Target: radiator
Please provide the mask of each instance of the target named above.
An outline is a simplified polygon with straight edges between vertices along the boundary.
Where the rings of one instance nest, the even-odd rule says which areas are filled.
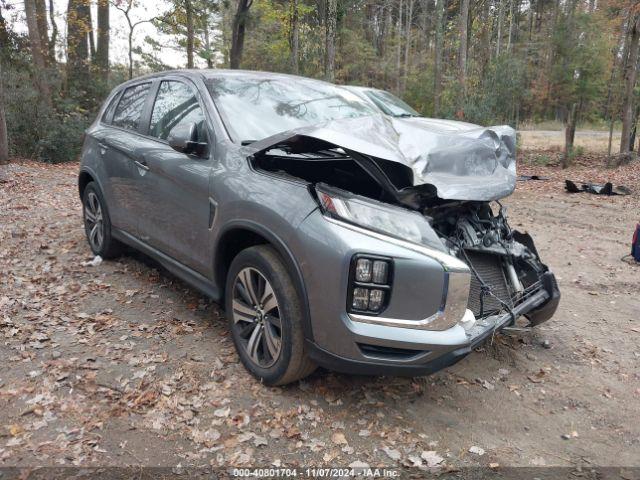
[[[466,255],[463,259],[468,259],[475,271],[485,284],[489,286],[494,295],[511,307],[513,307],[511,297],[500,256],[492,254],[469,250],[466,250]],[[481,298],[482,294],[481,283],[472,272],[471,278],[469,299],[467,308],[471,310],[477,318],[481,318]],[[497,312],[504,309],[504,306],[492,295],[485,293],[482,300],[482,318]]]

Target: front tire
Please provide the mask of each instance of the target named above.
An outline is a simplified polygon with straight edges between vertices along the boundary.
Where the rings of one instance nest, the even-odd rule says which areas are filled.
[[[89,245],[94,255],[98,255],[105,259],[109,259],[119,256],[122,252],[122,244],[112,237],[111,226],[110,219],[106,204],[98,187],[95,182],[89,182],[85,188],[82,201],[83,205],[83,215],[85,231]]]
[[[251,374],[267,385],[284,385],[305,377],[314,371],[316,367],[306,354],[302,324],[302,310],[300,298],[291,278],[279,255],[271,246],[259,245],[244,250],[235,257],[229,269],[225,292],[226,312],[235,347],[242,363]]]

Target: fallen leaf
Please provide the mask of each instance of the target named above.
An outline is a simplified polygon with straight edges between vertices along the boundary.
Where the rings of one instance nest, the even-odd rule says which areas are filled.
[[[387,447],[383,447],[382,449],[392,460],[396,461],[400,459],[401,458],[401,454],[398,450],[389,448]]]
[[[420,454],[421,459],[425,461],[428,467],[434,467],[440,464],[444,461],[444,458],[438,455],[436,451],[424,451]]]
[[[340,432],[335,432],[332,436],[332,442],[339,445],[342,444],[348,444],[344,434]]]
[[[481,456],[485,454],[485,450],[483,448],[476,446],[471,446],[468,451],[479,456]]]

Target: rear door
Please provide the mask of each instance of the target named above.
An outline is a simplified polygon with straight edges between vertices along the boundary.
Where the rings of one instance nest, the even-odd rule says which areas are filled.
[[[148,170],[143,178],[141,205],[147,205],[147,210],[140,216],[138,226],[142,240],[185,265],[203,274],[210,271],[210,251],[208,240],[211,217],[211,208],[209,198],[209,179],[213,162],[208,147],[198,155],[179,153],[169,146],[167,139],[173,129],[189,123],[196,123],[199,142],[211,145],[212,131],[207,121],[198,90],[189,80],[179,77],[166,77],[159,83],[152,107],[141,161]]]
[[[108,180],[107,184],[110,216],[114,226],[132,235],[137,236],[138,217],[140,213],[139,183],[140,177],[138,163],[142,138],[140,131],[152,84],[151,82],[144,82],[126,88],[117,100],[114,108],[103,121],[109,125],[102,129],[99,140],[99,148]]]

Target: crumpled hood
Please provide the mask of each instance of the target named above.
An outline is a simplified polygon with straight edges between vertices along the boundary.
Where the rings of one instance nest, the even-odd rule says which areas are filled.
[[[294,146],[304,144],[305,139],[316,139],[355,152],[378,159],[399,163],[410,168],[413,174],[413,186],[429,184],[436,188],[438,197],[442,199],[489,201],[502,198],[512,193],[516,184],[515,148],[516,140],[515,130],[508,126],[483,127],[461,122],[423,118],[398,118],[377,115],[333,121],[280,133],[249,145],[249,151],[256,153],[267,150],[276,145],[290,144]]]

